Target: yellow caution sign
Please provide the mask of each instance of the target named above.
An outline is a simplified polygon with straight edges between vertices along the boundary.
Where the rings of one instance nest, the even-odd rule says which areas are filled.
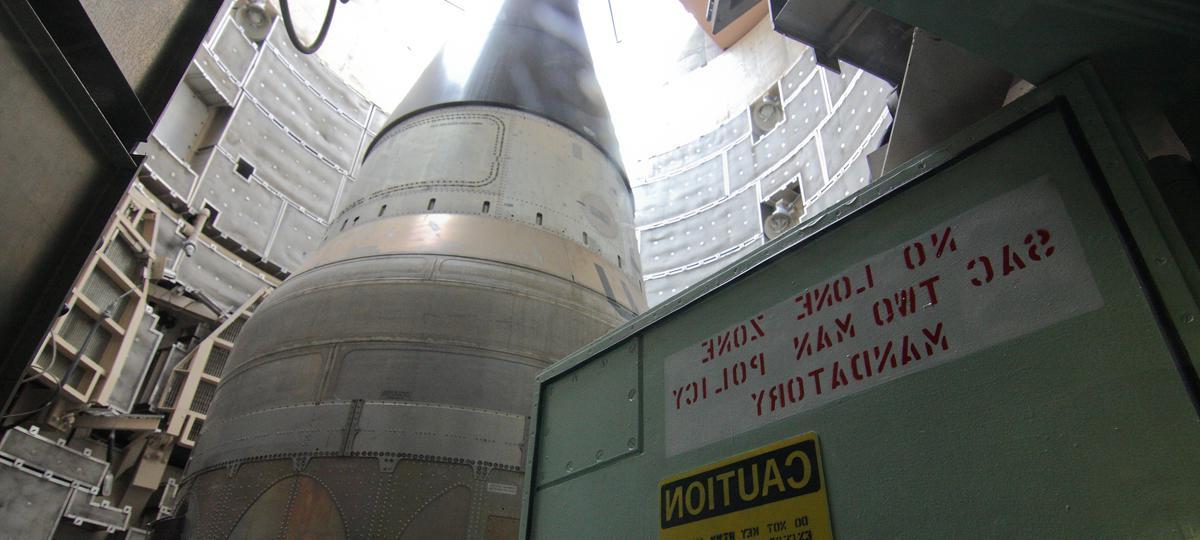
[[[759,538],[765,540],[820,540],[833,538],[819,445],[815,433],[807,433],[752,450],[703,467],[664,479],[660,484],[660,540],[726,540]]]

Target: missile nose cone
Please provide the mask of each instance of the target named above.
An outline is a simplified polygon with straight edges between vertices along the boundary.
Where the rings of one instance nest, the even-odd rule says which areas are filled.
[[[452,77],[458,58],[450,43],[429,67],[371,145],[355,183],[347,187],[324,240],[299,273],[289,278],[256,309],[235,343],[180,489],[186,536],[219,538],[300,535],[323,538],[474,538],[516,537],[535,375],[541,370],[645,309],[632,222],[632,196],[620,165],[611,123],[593,71],[575,2],[564,0],[508,0],[477,39],[479,51],[460,78]]]

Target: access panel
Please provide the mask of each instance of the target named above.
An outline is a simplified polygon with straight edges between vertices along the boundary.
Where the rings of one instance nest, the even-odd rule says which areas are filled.
[[[1200,433],[1194,392],[1197,344],[1195,265],[1184,253],[1135,152],[1086,67],[1080,67],[963,133],[801,230],[796,230],[541,374],[527,479],[524,533],[527,538],[739,538],[787,539],[913,537],[1176,537],[1200,532]],[[565,381],[594,369],[599,361],[615,372],[639,375],[641,391],[591,392],[574,400]],[[627,419],[636,400],[638,443],[616,457],[601,452],[629,434],[585,427],[608,415]],[[580,413],[578,428],[544,431],[548,419],[566,427]],[[594,452],[596,463],[579,462]]]

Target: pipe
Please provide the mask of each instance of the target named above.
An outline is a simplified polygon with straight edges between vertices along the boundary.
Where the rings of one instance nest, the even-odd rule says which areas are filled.
[[[200,237],[205,226],[206,226],[211,215],[211,211],[207,206],[195,215],[190,225],[190,229],[187,237],[183,243],[183,250],[187,257],[191,257],[195,251]],[[220,309],[216,311],[220,314]]]

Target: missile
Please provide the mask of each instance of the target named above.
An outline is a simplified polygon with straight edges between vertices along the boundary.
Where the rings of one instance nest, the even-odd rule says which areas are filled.
[[[350,184],[322,242],[300,270],[269,296],[241,331],[182,481],[178,511],[187,538],[309,537],[314,538],[513,538],[517,532],[535,374],[646,309],[632,223],[633,203],[605,102],[599,90],[574,0],[506,0],[486,26],[447,43],[369,146],[356,182]]]

